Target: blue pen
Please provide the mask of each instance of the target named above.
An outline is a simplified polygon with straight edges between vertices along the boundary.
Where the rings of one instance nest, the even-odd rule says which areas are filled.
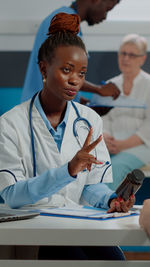
[[[106,85],[106,83],[103,79],[100,83],[100,85]]]

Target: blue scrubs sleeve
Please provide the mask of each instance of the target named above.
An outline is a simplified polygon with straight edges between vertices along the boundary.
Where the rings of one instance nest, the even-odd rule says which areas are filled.
[[[54,194],[71,182],[74,181],[74,177],[70,176],[68,172],[68,164],[66,164],[60,168],[56,168],[48,170],[44,173],[42,175],[31,178],[27,180],[19,181],[13,185],[7,187],[3,190],[0,193],[1,196],[8,205],[12,208],[17,208],[21,207],[25,205],[33,204],[43,198],[52,196]]]

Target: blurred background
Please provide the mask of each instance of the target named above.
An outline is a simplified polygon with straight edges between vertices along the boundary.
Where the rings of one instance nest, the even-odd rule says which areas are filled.
[[[72,1],[68,0],[25,0],[0,0],[0,71],[0,115],[12,107],[20,102],[20,98],[30,52],[32,48],[36,32],[42,20],[54,10],[59,7],[65,5],[70,5]],[[90,55],[89,60],[89,64],[87,76],[88,80],[98,84],[102,80],[106,80],[118,74],[119,72],[117,62],[117,53],[121,39],[125,35],[129,33],[137,33],[146,37],[148,41],[148,49],[150,52],[150,35],[149,31],[150,27],[150,18],[149,14],[150,6],[150,0],[121,0],[120,4],[115,7],[108,15],[107,20],[95,26],[89,27],[86,23],[82,23],[82,29],[84,36],[84,40]],[[150,73],[150,54],[148,51],[148,57],[143,69]]]

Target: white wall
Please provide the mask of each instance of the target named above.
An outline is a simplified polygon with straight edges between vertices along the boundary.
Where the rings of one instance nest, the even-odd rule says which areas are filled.
[[[73,1],[67,0],[0,0],[0,50],[3,51],[15,50],[20,51],[18,50],[24,51],[31,50],[34,40],[36,32],[42,20],[55,9],[63,5],[69,5]],[[118,50],[119,43],[121,39],[125,34],[130,33],[138,33],[143,35],[147,38],[148,42],[148,47],[150,51],[150,36],[149,32],[150,26],[150,17],[149,13],[150,9],[150,0],[121,0],[120,4],[115,7],[111,12],[110,10],[108,17],[106,21],[98,25],[91,27],[87,27],[86,23],[82,23],[82,30],[84,34],[84,39],[88,49],[92,51],[97,51],[95,50],[104,51],[114,51]]]

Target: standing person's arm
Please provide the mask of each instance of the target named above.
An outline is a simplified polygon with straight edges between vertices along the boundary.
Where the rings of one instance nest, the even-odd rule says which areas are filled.
[[[104,85],[97,85],[92,83],[85,80],[84,84],[83,85],[80,90],[83,91],[89,92],[96,93],[102,96],[111,96],[115,99],[120,95],[120,91],[117,86],[113,83],[110,82]]]

